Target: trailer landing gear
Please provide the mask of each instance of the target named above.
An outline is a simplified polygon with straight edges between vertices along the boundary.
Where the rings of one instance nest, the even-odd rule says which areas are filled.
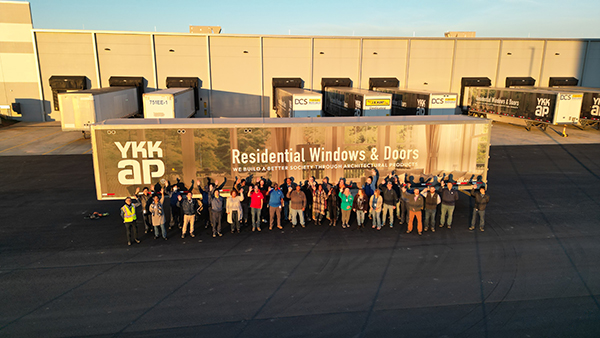
[[[563,126],[562,137],[568,137],[567,133],[566,132],[566,125]]]

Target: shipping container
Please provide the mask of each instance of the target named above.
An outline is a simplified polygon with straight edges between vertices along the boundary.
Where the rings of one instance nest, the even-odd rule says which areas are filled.
[[[418,116],[302,118],[240,118],[234,119],[218,118],[196,119],[128,119],[103,121],[92,126],[93,160],[98,200],[121,199],[134,193],[136,187],[151,186],[159,182],[169,181],[174,184],[178,179],[187,185],[193,180],[201,182],[208,177],[222,182],[225,177],[230,183],[234,177],[263,177],[279,183],[289,176],[298,182],[314,175],[318,180],[328,176],[333,183],[344,177],[348,183],[362,184],[373,168],[377,168],[382,178],[392,172],[419,187],[436,184],[444,177],[458,182],[460,188],[470,188],[474,182],[486,183],[490,139],[491,121],[462,115],[448,116]]]
[[[171,88],[143,94],[144,116],[146,118],[188,118],[195,114],[195,105],[194,90],[191,88]]]
[[[275,89],[277,101],[276,106],[277,115],[280,117],[321,117],[322,113],[322,95],[316,92],[300,88],[281,87]]]
[[[584,93],[578,92],[516,88],[469,87],[469,115],[485,117],[490,114],[514,118],[525,121],[526,128],[530,130],[531,126],[539,126],[545,129],[548,124],[559,125],[574,124],[578,123]]]
[[[113,119],[130,117],[138,113],[140,108],[138,105],[137,90],[135,87],[109,87],[105,88],[93,89],[62,93],[58,93],[58,97],[61,110],[61,126],[63,131],[76,131],[89,132],[90,126],[94,123],[109,119]]]
[[[333,116],[391,116],[391,104],[392,98],[391,94],[372,91],[364,89],[345,87],[325,87],[324,92],[324,103],[323,110],[326,115]]]
[[[386,87],[373,87],[374,91],[382,92],[392,94],[392,115],[452,115],[456,114],[457,100],[457,94],[415,90],[411,90]]]

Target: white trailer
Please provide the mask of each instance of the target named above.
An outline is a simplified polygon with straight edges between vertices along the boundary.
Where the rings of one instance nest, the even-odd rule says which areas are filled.
[[[322,117],[322,95],[316,92],[300,88],[278,87],[276,90],[277,103],[276,104],[277,115],[280,117]]]
[[[418,90],[413,90],[384,87],[374,87],[373,91],[383,92],[392,94],[392,115],[456,115],[457,99],[458,95],[454,93],[448,93]]]
[[[325,87],[325,102],[323,110],[328,114],[334,116],[391,116],[391,110],[392,94],[377,92],[365,89],[346,87]]]
[[[63,131],[82,131],[86,135],[90,130],[90,126],[95,123],[110,119],[126,118],[137,114],[139,110],[137,96],[137,89],[134,87],[108,87],[106,88],[93,89],[62,93],[58,94],[61,116],[61,126]]]
[[[160,90],[143,94],[144,118],[188,118],[195,114],[194,90],[191,88],[170,88],[168,89]]]

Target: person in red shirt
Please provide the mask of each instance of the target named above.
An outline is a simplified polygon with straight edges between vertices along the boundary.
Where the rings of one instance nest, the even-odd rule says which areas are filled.
[[[263,207],[264,200],[264,196],[257,185],[255,185],[253,190],[252,190],[247,194],[250,198],[250,205],[252,224],[252,231],[257,231],[255,230],[261,231],[260,225],[261,219],[261,211]]]

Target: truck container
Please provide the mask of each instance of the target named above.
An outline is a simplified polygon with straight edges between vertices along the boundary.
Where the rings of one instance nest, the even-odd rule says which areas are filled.
[[[144,116],[146,118],[188,118],[195,114],[195,107],[194,90],[191,88],[168,88],[170,89],[165,89],[143,94]]]
[[[559,90],[564,92],[583,93],[583,96],[580,114],[580,123],[583,127],[588,126],[596,126],[596,128],[600,129],[600,88],[576,87],[567,86],[565,87],[549,87],[548,90]]]
[[[584,93],[558,90],[548,90],[517,88],[470,87],[468,91],[469,95],[469,115],[484,117],[491,115],[498,115],[521,120],[525,122],[526,129],[530,130],[531,126],[539,126],[545,130],[548,124],[563,125],[578,123]]]
[[[325,87],[324,92],[324,105],[323,109],[326,114],[332,116],[391,116],[391,106],[392,96],[391,94],[372,91],[364,89],[345,87]]]
[[[61,126],[63,131],[81,131],[85,133],[90,131],[90,126],[94,123],[110,119],[124,118],[132,116],[138,113],[139,109],[137,97],[137,89],[134,87],[108,87],[106,88],[92,89],[63,93],[59,93],[58,97],[61,110]]]
[[[316,92],[300,88],[282,87],[276,89],[276,94],[277,100],[276,109],[278,117],[321,117],[322,113],[322,95]]]
[[[386,87],[373,87],[374,91],[382,92],[392,94],[392,115],[452,115],[456,114],[457,100],[457,94],[453,93],[446,93],[427,91],[402,89]]]
[[[329,118],[244,118],[232,119],[218,118],[196,119],[127,119],[103,121],[92,126],[93,160],[98,200],[121,199],[134,193],[136,188],[167,181],[174,183],[179,179],[187,185],[193,179],[204,188],[207,177],[222,182],[225,177],[232,183],[233,178],[264,177],[280,184],[286,177],[294,177],[297,182],[313,176],[320,180],[327,175],[333,183],[343,176],[349,184],[362,185],[373,169],[378,169],[382,178],[393,172],[403,180],[412,182],[416,188],[438,183],[443,178],[453,179],[462,188],[470,188],[471,183],[486,183],[490,139],[491,121],[462,115],[446,116],[333,117]]]

